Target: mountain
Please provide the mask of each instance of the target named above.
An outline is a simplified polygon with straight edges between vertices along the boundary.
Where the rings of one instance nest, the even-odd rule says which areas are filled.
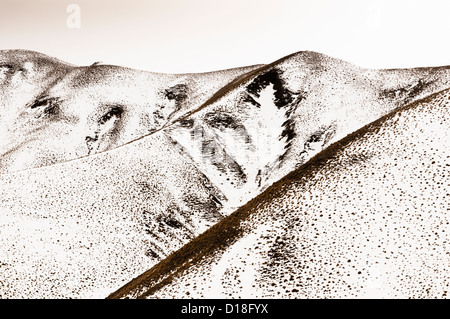
[[[391,70],[367,70],[325,55],[313,52],[299,52],[252,71],[241,77],[239,81],[231,83],[188,118],[175,123],[166,129],[171,138],[183,147],[203,173],[224,192],[232,211],[239,207],[332,143],[397,108],[450,86],[450,67]]]
[[[268,64],[200,74],[176,75],[159,74],[97,64],[87,67],[71,66],[36,53],[11,51],[0,53],[2,65],[16,65],[13,69],[4,67],[1,79],[2,98],[0,122],[2,128],[0,166],[0,298],[97,298],[106,296],[182,247],[264,191],[273,183],[304,165],[313,156],[350,133],[396,109],[450,86],[449,67],[390,70],[368,70],[315,52],[300,52]],[[33,87],[15,103],[7,102],[20,95],[25,86]],[[37,58],[45,60],[45,68],[38,68],[32,61]],[[36,72],[26,74],[24,64]]]
[[[407,106],[398,109],[340,140],[282,179],[251,201],[142,275],[112,294],[110,298],[348,298],[447,298],[450,282],[448,276],[449,255],[448,248],[449,237],[448,194],[449,178],[448,173],[450,153],[447,137],[450,130],[450,88]]]
[[[0,174],[44,166],[67,161],[115,148],[156,131],[196,109],[222,87],[240,75],[257,67],[247,67],[206,73],[173,75],[147,72],[111,65],[103,65],[96,63],[90,66],[80,67],[65,64],[42,54],[30,51],[14,50],[0,52],[0,130],[2,137],[0,144]]]
[[[173,109],[165,121],[157,125],[164,126],[174,118],[190,112],[190,108],[208,98],[208,92],[213,92],[242,72],[253,67],[191,75],[173,75],[155,74],[112,66],[96,66],[72,68],[43,91],[40,85],[30,95],[47,97],[43,100],[30,97],[31,103],[4,104],[2,146],[11,147],[0,156],[0,181],[1,265],[0,298],[81,297],[103,297],[129,279],[143,271],[223,217],[218,210],[221,195],[202,173],[197,170],[176,145],[162,132],[144,139],[142,134],[149,134],[155,127],[138,125],[137,118],[145,119],[144,113],[146,106],[151,115],[159,109]],[[88,139],[87,120],[96,118],[106,129],[99,129],[101,146],[89,153],[87,145],[95,146],[98,141]],[[12,72],[3,77],[2,92],[20,95],[16,85],[10,85],[16,78],[25,82],[20,71]],[[84,152],[78,153],[73,150],[84,146]],[[34,57],[36,53],[20,52]],[[27,65],[34,61],[28,56]],[[99,109],[107,110],[103,116]],[[122,112],[117,108],[124,104]],[[104,153],[101,147],[111,151]]]

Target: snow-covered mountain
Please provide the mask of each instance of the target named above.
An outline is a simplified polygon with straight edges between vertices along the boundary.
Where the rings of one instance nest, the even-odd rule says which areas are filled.
[[[299,168],[271,186],[267,190],[157,265],[109,297],[154,298],[429,298],[448,298],[450,265],[449,248],[449,176],[450,88],[395,111],[333,144]]]
[[[372,70],[362,69],[346,62],[313,52],[300,52],[250,72],[238,81],[229,85],[227,89],[189,117],[167,128],[166,132],[189,153],[196,165],[209,179],[223,191],[232,210],[240,206],[282,177],[301,165],[324,148],[392,110],[450,86],[450,67],[401,70]]]
[[[78,67],[66,64],[36,52],[12,50],[14,51],[0,51],[0,111],[0,173],[10,172],[50,165],[90,155],[118,147],[156,131],[183,116],[187,115],[205,102],[219,89],[240,75],[256,68],[257,66],[232,69],[214,72],[194,74],[163,74],[147,72],[109,65],[94,64],[86,67]]]
[[[273,183],[302,165],[332,143],[395,109],[450,86],[450,67],[397,70],[368,70],[315,52],[299,52],[270,64],[200,74],[168,75],[97,64],[87,67],[76,67],[33,52],[9,51],[0,54],[1,78],[0,151],[0,296],[25,298],[46,297],[104,297],[154,265],[199,235],[265,190]]]

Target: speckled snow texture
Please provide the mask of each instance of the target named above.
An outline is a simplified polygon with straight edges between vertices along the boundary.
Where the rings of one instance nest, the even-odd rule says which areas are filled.
[[[448,139],[450,131],[450,91],[446,90],[421,103],[401,110],[361,130],[328,151],[326,156],[320,155],[270,188],[235,214],[246,216],[241,221],[242,234],[237,238],[229,238],[226,250],[217,249],[214,254],[192,257],[196,262],[185,270],[182,276],[156,290],[148,297],[169,298],[232,298],[385,298],[447,298],[450,286],[450,245],[449,212],[450,206],[449,183],[450,149]],[[140,286],[140,293],[149,290]]]
[[[230,207],[236,209],[332,143],[393,110],[428,95],[450,87],[450,67],[389,70],[373,70],[360,68],[352,64],[317,53],[305,51],[297,53],[248,73],[240,82],[185,120],[166,128],[172,138],[185,148],[199,168],[224,192]]]
[[[4,175],[0,180],[0,275],[0,298],[101,298],[117,288],[187,242],[222,218],[218,212],[220,207],[213,198],[214,194],[220,196],[202,174],[173,147],[161,133],[99,156],[91,156],[69,164],[55,165],[36,170]]]
[[[95,64],[85,67],[72,66],[36,52],[13,50],[0,52],[0,173],[5,173],[46,166],[67,161],[113,149],[152,133],[195,110],[216,92],[235,78],[258,67],[254,66],[199,74],[165,74],[146,72],[117,66]]]
[[[104,297],[184,245],[332,143],[392,110],[417,99],[450,86],[450,67],[403,70],[366,70],[315,52],[299,52],[268,65],[197,74],[173,75],[151,73],[114,66],[94,64],[88,67],[76,67],[34,52],[26,51],[0,51],[0,298]]]

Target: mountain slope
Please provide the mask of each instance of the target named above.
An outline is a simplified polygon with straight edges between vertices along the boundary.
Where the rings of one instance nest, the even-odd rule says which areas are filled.
[[[369,70],[314,52],[299,52],[252,71],[230,84],[190,116],[166,128],[167,133],[188,152],[199,169],[216,185],[223,191],[229,202],[232,210],[237,208],[332,143],[397,108],[450,86],[450,67],[397,70]]]
[[[450,283],[448,279],[449,247],[448,189],[449,145],[446,137],[450,130],[449,119],[450,89],[395,111],[339,141],[269,188],[263,193],[145,273],[109,297],[192,298],[352,298],[356,297],[439,298],[447,296]]]
[[[189,113],[207,100],[216,91],[240,75],[258,67],[253,66],[199,74],[161,74],[141,71],[117,66],[93,64],[87,67],[72,66],[35,52],[15,50],[13,51],[0,51],[0,133],[0,173],[4,173],[45,166],[90,155],[118,147],[155,131]]]
[[[106,153],[87,157],[70,163],[58,164],[30,171],[25,171],[2,175],[0,179],[0,268],[1,272],[0,293],[1,298],[96,298],[103,297],[169,254],[224,217],[220,214],[222,195],[170,141],[162,133]]]
[[[18,106],[12,113],[15,120],[4,122],[8,135],[2,135],[0,139],[9,148],[0,158],[0,223],[0,250],[2,275],[0,279],[0,297],[104,297],[184,245],[263,191],[272,183],[301,165],[331,143],[391,110],[450,85],[448,67],[405,70],[366,70],[318,53],[301,52],[267,65],[194,75],[163,75],[111,66],[74,67],[36,94],[46,98],[32,98],[30,104]],[[159,123],[154,112],[158,109],[171,111],[163,114]]]

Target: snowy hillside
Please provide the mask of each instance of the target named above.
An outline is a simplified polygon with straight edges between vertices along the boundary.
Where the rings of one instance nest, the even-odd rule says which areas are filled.
[[[220,212],[222,198],[220,193],[162,133],[103,154],[91,156],[68,163],[54,165],[38,169],[2,175],[0,179],[0,247],[1,265],[0,296],[4,298],[49,298],[104,297],[175,250],[223,218]]]
[[[39,53],[28,51],[0,51],[0,134],[0,173],[10,172],[50,165],[90,155],[118,147],[156,131],[196,109],[222,87],[240,75],[258,67],[256,66],[206,73],[177,75],[152,73],[115,66],[96,64],[86,67],[69,66]]]
[[[448,275],[450,262],[448,249],[449,235],[448,199],[450,150],[447,136],[450,131],[449,119],[450,89],[395,111],[363,128],[334,144],[302,166],[270,187],[266,191],[156,266],[115,293],[110,297],[187,298],[402,298],[446,298],[450,284]]]
[[[69,297],[104,297],[176,251],[256,196],[282,177],[301,166],[320,151],[370,122],[397,108],[450,86],[450,67],[397,70],[367,70],[315,52],[300,52],[269,64],[207,73],[178,75],[159,74],[99,64],[86,67],[75,67],[36,53],[3,51],[0,55],[1,114],[0,119],[0,297],[10,298]]]
[[[222,190],[228,201],[230,209],[234,210],[258,194],[270,185],[296,168],[330,144],[395,109],[437,91],[450,87],[450,67],[402,70],[372,70],[362,69],[348,63],[314,52],[300,52],[250,72],[238,83],[232,83],[227,91],[218,96],[190,117],[167,128],[167,132],[177,142],[185,148],[201,171]]]

